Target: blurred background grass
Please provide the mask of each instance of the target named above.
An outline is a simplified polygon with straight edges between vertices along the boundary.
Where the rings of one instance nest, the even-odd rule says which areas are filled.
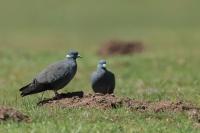
[[[78,61],[78,72],[74,80],[63,91],[72,91],[83,90],[86,92],[91,92],[89,80],[91,72],[96,69],[96,62],[103,57],[96,56],[96,52],[102,43],[111,39],[118,39],[128,41],[135,40],[144,42],[145,47],[144,53],[134,55],[109,57],[107,59],[109,63],[108,67],[116,74],[117,82],[116,94],[120,96],[127,96],[139,99],[152,100],[176,100],[178,99],[191,101],[199,105],[200,101],[200,95],[199,86],[200,74],[199,69],[200,63],[199,59],[200,55],[199,51],[200,45],[200,26],[199,7],[200,1],[196,0],[170,0],[166,1],[162,0],[145,0],[141,1],[137,0],[104,0],[98,1],[90,0],[78,1],[66,0],[47,0],[19,0],[15,1],[9,0],[0,0],[0,103],[8,105],[16,106],[31,114],[35,110],[25,104],[35,104],[38,100],[39,95],[32,96],[22,99],[19,95],[18,89],[23,85],[28,82],[40,71],[49,64],[53,62],[64,58],[66,53],[70,49],[75,49],[79,51],[84,58]],[[53,93],[47,92],[44,96],[50,97]],[[148,130],[154,125],[149,124]],[[32,116],[37,118],[37,113]]]
[[[187,45],[197,46],[199,39],[199,22],[200,24],[199,10],[198,6],[200,2],[197,0],[178,0],[162,1],[158,0],[148,1],[140,1],[136,0],[132,1],[127,0],[122,2],[119,0],[114,1],[110,0],[94,1],[90,0],[82,1],[61,0],[57,1],[49,0],[48,2],[39,0],[32,1],[28,0],[21,0],[15,1],[7,0],[5,1],[1,0],[0,11],[1,20],[0,24],[1,32],[1,45],[14,45],[15,47],[19,47],[45,49],[47,47],[54,50],[55,47],[60,46],[56,49],[62,49],[67,47],[65,46],[75,46],[79,48],[82,46],[92,46],[94,47],[105,39],[115,38],[130,39],[141,39],[149,44],[152,44],[156,46],[163,46],[167,45],[174,46],[189,46]]]
[[[172,95],[179,90],[184,86],[184,91],[192,93],[196,89],[199,82],[199,76],[198,69],[199,63],[200,23],[199,10],[198,6],[200,2],[196,0],[186,1],[188,0],[180,0],[162,1],[158,0],[148,1],[131,1],[127,0],[122,2],[118,0],[114,1],[90,1],[92,0],[80,1],[63,0],[55,1],[51,0],[47,1],[35,0],[36,1],[24,0],[13,1],[9,0],[5,1],[1,0],[0,9],[0,14],[1,18],[0,25],[0,46],[1,68],[0,72],[1,80],[1,93],[6,94],[11,91],[16,94],[17,89],[25,82],[30,81],[35,74],[48,64],[55,61],[63,58],[69,49],[76,49],[84,56],[83,60],[79,62],[79,71],[76,78],[80,83],[72,82],[71,88],[83,89],[80,86],[90,90],[89,81],[90,72],[95,69],[97,60],[101,58],[96,55],[96,51],[100,46],[104,42],[111,39],[132,40],[137,40],[142,41],[145,45],[145,52],[139,55],[127,56],[119,56],[112,58],[107,58],[113,71],[115,71],[118,78],[118,86],[117,93],[127,95],[134,95],[136,92],[134,85],[138,82],[144,86],[146,81],[146,88],[158,88],[159,91],[164,91],[162,95],[168,95],[165,91],[171,90]],[[187,92],[182,95],[187,95]],[[15,87],[12,88],[13,83]],[[179,84],[183,85],[180,87]]]

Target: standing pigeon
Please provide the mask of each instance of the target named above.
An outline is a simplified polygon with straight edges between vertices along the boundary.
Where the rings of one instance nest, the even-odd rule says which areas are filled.
[[[24,96],[33,94],[41,92],[48,90],[53,90],[55,93],[55,95],[58,95],[58,90],[66,86],[72,79],[76,73],[77,69],[77,65],[76,60],[78,58],[80,58],[80,56],[77,51],[71,51],[66,55],[67,59],[59,61],[55,63],[50,65],[36,76],[33,80],[32,82],[25,86],[20,89],[22,98]]]
[[[111,72],[106,69],[106,61],[104,60],[100,60],[97,67],[97,70],[94,72],[93,73],[91,77],[91,82],[93,91],[96,93],[108,94],[112,94],[114,92],[115,84],[115,75]]]

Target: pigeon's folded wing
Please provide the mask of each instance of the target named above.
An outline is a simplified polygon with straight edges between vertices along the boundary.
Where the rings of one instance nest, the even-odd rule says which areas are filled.
[[[69,71],[69,65],[63,62],[59,62],[54,64],[53,64],[49,66],[40,73],[37,75],[35,79],[36,79],[38,83],[46,84],[47,83],[51,83],[60,79],[67,75],[68,75]]]
[[[112,72],[110,75],[111,81],[111,88],[114,89],[115,87],[115,76]]]

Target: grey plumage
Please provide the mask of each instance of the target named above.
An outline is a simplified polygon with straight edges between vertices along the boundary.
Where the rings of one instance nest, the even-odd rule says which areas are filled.
[[[110,71],[106,69],[106,61],[104,60],[100,60],[98,64],[97,69],[96,71],[92,73],[91,80],[91,82],[92,88],[95,93],[110,94],[114,92],[115,86],[115,75]]]
[[[81,57],[80,56],[77,51],[70,51],[67,55],[67,59],[60,61],[50,65],[36,76],[33,80],[32,82],[25,86],[20,89],[21,93],[21,96],[24,96],[37,93],[48,90],[53,90],[57,96],[58,93],[56,92],[60,89],[61,89],[67,85],[72,79],[76,73],[77,69],[76,57],[77,58]]]

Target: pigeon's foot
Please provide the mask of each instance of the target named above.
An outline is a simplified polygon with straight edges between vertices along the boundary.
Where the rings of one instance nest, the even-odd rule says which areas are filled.
[[[106,94],[100,93],[95,93],[95,96],[102,96]]]
[[[38,102],[37,105],[42,105],[49,102],[56,100],[60,100],[66,98],[74,98],[72,97],[77,98],[83,98],[84,94],[84,92],[82,91],[79,91],[75,92],[71,92],[65,93],[61,93],[57,95],[52,98],[45,99],[41,101]]]
[[[106,95],[115,96],[114,93],[95,93],[94,96],[102,96]]]

